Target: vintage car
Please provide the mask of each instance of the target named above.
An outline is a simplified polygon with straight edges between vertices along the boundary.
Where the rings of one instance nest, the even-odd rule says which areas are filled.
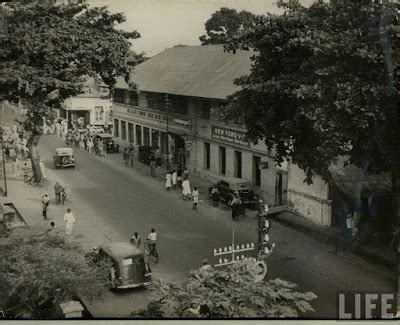
[[[219,195],[219,199],[225,203],[229,204],[233,198],[235,190],[238,192],[242,202],[243,206],[248,207],[253,209],[257,207],[258,198],[255,194],[250,183],[241,179],[233,178],[224,178],[216,184],[218,189]],[[211,191],[213,187],[212,185],[209,189],[209,194],[211,197]]]
[[[99,259],[107,258],[111,261],[112,267],[110,271],[112,289],[126,289],[147,286],[151,284],[151,273],[146,267],[143,253],[135,246],[127,242],[113,242],[99,246],[97,254]]]
[[[119,144],[115,143],[112,134],[106,133],[97,133],[94,138],[95,140],[93,141],[97,142],[101,140],[102,142],[106,144],[107,148],[107,153],[118,153],[119,151]]]
[[[65,147],[67,148],[56,148],[56,150],[54,156],[53,155],[55,166],[56,168],[75,167],[75,161],[73,149],[69,147]]]

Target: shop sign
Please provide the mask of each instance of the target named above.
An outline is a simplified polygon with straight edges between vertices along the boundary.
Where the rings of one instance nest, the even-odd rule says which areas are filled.
[[[230,143],[243,146],[250,147],[250,143],[247,139],[246,133],[244,132],[234,130],[212,125],[211,130],[211,138],[217,140],[219,140]]]

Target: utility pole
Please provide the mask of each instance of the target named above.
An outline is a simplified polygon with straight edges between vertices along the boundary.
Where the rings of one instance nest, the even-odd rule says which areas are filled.
[[[4,196],[7,196],[7,192],[8,192],[7,188],[6,171],[5,160],[4,147],[3,136],[4,128],[3,130],[4,116],[4,102],[2,98],[0,98],[1,104],[1,130],[0,134],[2,161],[3,174],[4,182]]]
[[[249,243],[235,246],[234,227],[232,233],[232,241],[231,246],[217,249],[214,249],[214,256],[219,256],[230,255],[230,258],[223,258],[225,259],[219,258],[218,264],[213,265],[216,267],[221,266],[225,266],[237,263],[240,261],[249,260],[249,259],[255,262],[256,260],[255,258],[247,257],[244,255],[239,256],[238,254],[241,253],[254,250],[254,243]]]
[[[267,217],[268,211],[268,205],[264,205],[261,196],[258,201],[258,255],[259,257],[265,255],[269,254],[268,241],[269,243],[269,235],[268,235],[271,224],[268,219]]]
[[[165,94],[166,116],[167,115],[166,127],[167,135],[167,170],[169,171],[170,167],[169,152],[170,154],[169,145],[170,145],[169,140],[169,117],[170,99],[168,98],[168,94]]]

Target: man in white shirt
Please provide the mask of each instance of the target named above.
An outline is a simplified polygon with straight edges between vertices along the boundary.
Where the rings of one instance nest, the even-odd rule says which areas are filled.
[[[67,235],[71,235],[73,230],[73,227],[75,223],[75,219],[73,214],[71,211],[71,209],[67,209],[67,211],[64,215],[64,220],[66,223],[66,233]]]
[[[149,243],[149,247],[151,251],[155,248],[157,239],[157,233],[156,233],[154,228],[151,228],[151,231],[147,238],[150,242]]]

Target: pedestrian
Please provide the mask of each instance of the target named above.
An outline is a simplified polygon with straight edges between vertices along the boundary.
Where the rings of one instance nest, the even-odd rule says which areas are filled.
[[[104,140],[103,145],[103,157],[106,158],[107,158],[107,150],[108,146],[106,142]]]
[[[129,153],[127,148],[126,147],[123,153],[123,159],[125,163],[125,166],[128,167],[129,159]]]
[[[177,176],[177,182],[179,187],[182,187],[182,175],[183,171],[181,167],[181,166],[178,167]]]
[[[46,176],[45,169],[44,160],[42,159],[40,159],[39,163],[39,167],[43,178],[45,179],[47,178]]]
[[[93,150],[94,144],[92,138],[93,137],[89,137],[88,142],[88,152],[91,154]]]
[[[156,162],[158,166],[161,166],[161,153],[159,147],[156,147],[156,149],[154,153],[154,155]]]
[[[80,138],[79,145],[80,149],[85,150],[85,143],[83,135],[82,134]]]
[[[42,202],[42,215],[44,220],[48,219],[47,214],[50,201],[50,199],[47,192],[42,197],[41,204]]]
[[[75,222],[75,218],[72,212],[71,213],[71,209],[67,209],[67,211],[64,215],[64,220],[66,223],[66,235],[72,235],[73,229]]]
[[[156,160],[152,157],[150,161],[150,166],[151,176],[155,178],[156,176],[155,169],[156,171]]]
[[[51,221],[48,229],[47,232],[50,235],[54,235],[56,231],[55,230],[55,222],[53,221]]]
[[[197,187],[194,187],[193,191],[192,191],[193,207],[194,210],[197,210],[197,206],[199,202],[199,193]]]
[[[183,175],[183,179],[184,179],[189,177],[189,171],[186,166],[185,168],[184,166]]]
[[[133,150],[134,152],[134,147],[132,141],[129,146],[129,152],[130,154]]]
[[[217,184],[215,184],[212,189],[210,195],[211,193],[211,195],[213,202],[213,206],[217,207],[219,202],[219,192]]]
[[[134,159],[134,152],[133,148],[131,149],[130,147],[129,151],[130,165],[132,167],[133,167]]]
[[[172,176],[170,172],[167,172],[166,176],[166,180],[165,185],[167,191],[169,191],[172,186]]]
[[[57,181],[54,186],[55,196],[56,204],[59,204],[61,201],[61,196],[62,188],[63,188]]]
[[[138,248],[140,248],[141,242],[141,238],[138,234],[138,232],[134,232],[134,235],[132,236],[130,240],[130,244],[136,246]]]
[[[213,269],[211,265],[207,263],[209,262],[208,261],[207,259],[203,259],[202,261],[202,265],[199,269],[200,273],[201,273],[205,274],[204,273],[212,270]]]
[[[232,212],[231,217],[232,215],[232,220],[238,220],[242,204],[239,193],[240,192],[236,191],[235,190],[233,198],[230,204],[232,209]]]
[[[174,190],[176,189],[177,181],[177,174],[176,170],[173,170],[172,173],[172,185]]]
[[[18,157],[15,157],[13,161],[13,171],[14,177],[17,181],[19,178],[19,161]]]
[[[186,200],[191,193],[191,189],[189,180],[187,177],[182,183],[182,190],[183,200]]]

